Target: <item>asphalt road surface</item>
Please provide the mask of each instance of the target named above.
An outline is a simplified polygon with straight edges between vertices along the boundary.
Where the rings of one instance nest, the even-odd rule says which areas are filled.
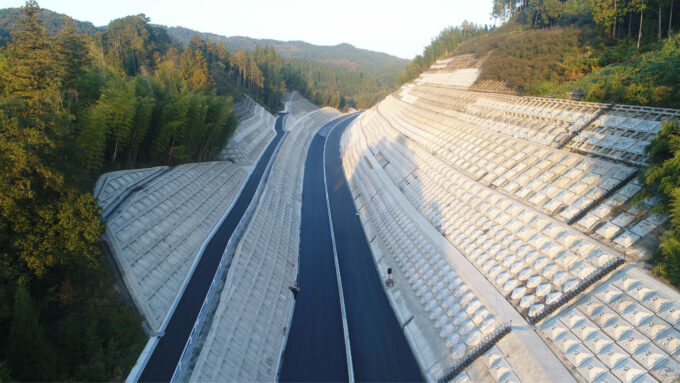
[[[275,123],[276,135],[267,147],[247,181],[245,186],[225,219],[208,243],[174,312],[163,335],[156,346],[139,380],[143,382],[167,382],[171,379],[201,308],[226,247],[233,232],[239,223],[244,213],[250,204],[262,176],[271,159],[273,152],[283,135],[283,114],[279,113]]]
[[[328,123],[313,139],[307,155],[304,173],[298,283],[300,290],[296,302],[289,336],[283,356],[279,379],[283,382],[313,382],[348,381],[348,375],[341,310],[324,184],[323,154],[326,137],[322,134],[343,119],[341,118]]]
[[[363,228],[357,215],[351,194],[343,171],[339,148],[341,134],[348,125],[348,121],[340,124],[328,134],[325,153],[327,185],[337,253],[344,295],[355,381],[391,381],[424,381],[422,375],[382,287],[383,282],[377,272]]]

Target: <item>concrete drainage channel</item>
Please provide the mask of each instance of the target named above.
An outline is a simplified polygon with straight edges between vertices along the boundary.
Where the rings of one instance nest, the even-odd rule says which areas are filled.
[[[249,212],[252,214],[254,203],[258,198],[269,170],[283,139],[287,133],[283,131],[283,124],[287,115],[280,112],[275,124],[277,134],[267,147],[256,164],[256,166],[236,202],[210,240],[204,251],[187,287],[163,335],[159,337],[155,336],[150,339],[127,380],[128,382],[143,381],[170,381],[181,375],[191,355],[191,351],[197,340],[208,313],[210,297],[215,297],[220,286],[216,285],[228,269],[230,258],[241,235],[245,229]],[[196,295],[204,299],[195,299]]]

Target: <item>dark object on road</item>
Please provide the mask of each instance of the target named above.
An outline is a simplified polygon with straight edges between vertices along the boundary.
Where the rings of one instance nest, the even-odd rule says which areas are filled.
[[[297,300],[298,295],[299,291],[299,289],[295,286],[289,286],[289,288],[292,292],[295,300]]]

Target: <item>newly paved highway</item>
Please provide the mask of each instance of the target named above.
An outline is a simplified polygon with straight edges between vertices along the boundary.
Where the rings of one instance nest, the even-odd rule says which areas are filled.
[[[385,294],[382,286],[383,282],[377,272],[364,231],[354,206],[353,199],[344,174],[339,150],[340,138],[349,121],[340,124],[330,132],[326,142],[325,158],[327,190],[344,295],[355,381],[424,381],[417,364]]]
[[[295,306],[293,318],[287,343],[283,356],[279,380],[285,382],[312,381],[316,382],[339,381],[349,381],[338,287],[324,185],[323,152],[326,139],[325,133],[344,118],[340,118],[328,123],[313,139],[308,152],[304,172],[298,285],[300,290]]]
[[[344,176],[339,151],[339,142],[342,132],[357,115],[338,118],[323,127],[314,138],[309,150],[306,163],[303,194],[299,282],[300,290],[280,373],[280,381],[348,381],[348,374],[340,302],[327,205],[323,166],[325,158],[328,193],[345,304],[353,370],[353,378],[357,381],[423,381],[420,371],[385,295],[362,227],[355,210],[352,197]]]
[[[276,135],[262,155],[238,198],[224,221],[208,243],[170,320],[164,334],[160,339],[149,360],[139,380],[143,382],[166,382],[171,379],[200,310],[228,242],[233,232],[250,204],[262,176],[278,143],[284,135],[283,128],[284,114],[280,113],[275,123]]]

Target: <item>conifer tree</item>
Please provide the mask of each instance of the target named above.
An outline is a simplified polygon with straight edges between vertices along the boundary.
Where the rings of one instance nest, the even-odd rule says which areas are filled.
[[[27,99],[35,99],[47,97],[44,93],[59,89],[60,83],[59,68],[54,54],[53,43],[38,16],[40,8],[35,0],[29,0],[23,8],[23,17],[19,19],[17,27],[12,30],[12,40],[7,49],[8,71],[7,75],[6,95],[18,96]]]
[[[58,62],[61,70],[62,87],[66,92],[70,92],[77,102],[77,95],[76,82],[78,78],[84,74],[87,65],[90,61],[88,50],[84,36],[76,33],[73,19],[66,17],[64,27],[56,37],[56,45]]]

